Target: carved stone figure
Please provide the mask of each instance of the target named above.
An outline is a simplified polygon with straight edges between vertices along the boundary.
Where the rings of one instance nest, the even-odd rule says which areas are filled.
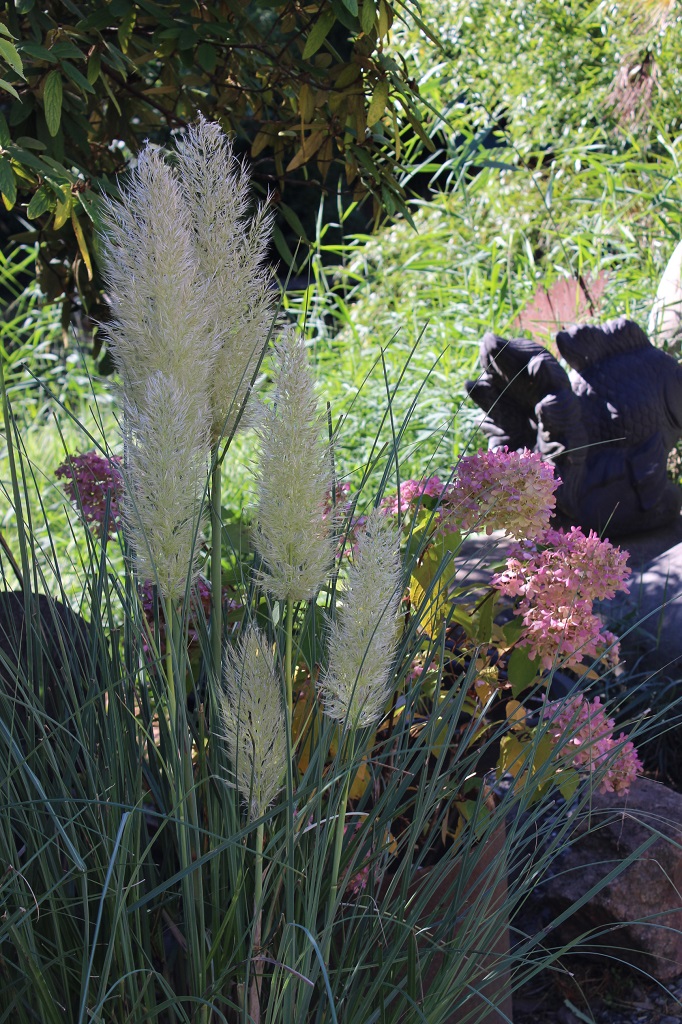
[[[637,324],[622,317],[602,326],[581,326],[558,332],[556,340],[560,354],[572,369],[569,375],[550,352],[537,343],[523,339],[506,340],[489,332],[481,342],[480,357],[483,372],[477,381],[467,383],[468,394],[487,413],[482,425],[491,449],[508,444],[510,449],[530,448],[554,463],[563,483],[557,492],[557,511],[573,522],[613,537],[662,527],[676,520],[682,503],[682,490],[667,478],[667,455],[682,435],[682,368],[675,359],[653,346]]]

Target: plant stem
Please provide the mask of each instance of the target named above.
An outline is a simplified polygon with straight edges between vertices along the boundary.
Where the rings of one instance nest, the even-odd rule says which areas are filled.
[[[172,601],[167,598],[164,603],[164,615],[166,627],[166,642],[165,665],[166,681],[168,693],[169,719],[170,729],[173,745],[177,747],[178,738],[177,731],[177,701],[173,660],[173,616],[174,612]]]
[[[199,990],[203,992],[205,988],[205,965],[204,952],[201,947],[205,940],[205,929],[201,872],[197,870],[190,871],[194,859],[200,855],[198,821],[192,760],[192,746],[184,712],[185,706],[183,693],[182,702],[178,701],[174,660],[174,608],[171,600],[166,598],[164,609],[166,625],[166,652],[165,667],[168,692],[169,720],[172,750],[177,754],[179,770],[173,772],[173,791],[177,808],[178,828],[178,845],[181,867],[186,870],[182,883],[183,900],[188,910],[193,904],[194,914],[187,913],[187,940],[190,953],[190,963],[194,959],[194,968]],[[202,1005],[199,1012],[199,1021],[204,1024],[208,1021],[208,1007]],[[178,658],[178,665],[182,664],[182,659]]]
[[[285,674],[288,723],[292,738],[292,747],[293,745],[293,697],[293,635],[294,607],[292,598],[288,598],[286,604],[286,620],[285,627],[286,635],[285,658]]]
[[[222,678],[222,574],[221,553],[222,549],[221,470],[217,445],[213,450],[213,466],[211,478],[211,562],[210,567],[211,589],[211,655],[213,675],[217,686]]]
[[[251,957],[260,956],[262,917],[263,861],[264,823],[257,825],[256,838],[255,881],[254,890],[254,918]],[[263,961],[258,960],[255,966],[249,994],[249,1013],[253,1024],[260,1024],[261,1012],[261,990],[263,970]]]
[[[340,807],[336,823],[331,879],[329,895],[327,929],[324,946],[324,960],[328,965],[331,943],[333,922],[334,918],[339,887],[339,874],[345,827],[345,822],[352,770],[351,763],[347,764]]]

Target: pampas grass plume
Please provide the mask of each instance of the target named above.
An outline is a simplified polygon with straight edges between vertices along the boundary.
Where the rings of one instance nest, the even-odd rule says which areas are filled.
[[[275,317],[275,291],[272,286],[272,272],[266,261],[274,216],[265,203],[259,206],[251,217],[251,184],[248,172],[233,155],[232,146],[218,124],[207,122],[202,116],[197,125],[189,128],[178,142],[178,167],[181,187],[188,207],[191,211],[194,243],[202,275],[209,283],[206,309],[219,343],[210,388],[212,442],[216,442],[223,433],[230,433],[245,400]]]
[[[348,578],[337,619],[331,623],[329,641],[329,665],[319,683],[325,714],[352,729],[374,725],[382,718],[391,691],[390,674],[398,636],[397,615],[401,598],[401,568],[398,533],[390,520],[375,508],[368,517],[365,528],[359,535],[354,560],[348,570]]]
[[[238,790],[249,808],[250,818],[254,820],[262,816],[280,791],[285,771],[287,751],[285,729],[285,718],[273,652],[264,635],[255,626],[249,626],[236,649],[228,652],[225,670],[226,687],[221,696],[220,711],[225,738],[235,773]]]
[[[260,445],[257,520],[254,542],[264,566],[257,579],[265,590],[276,599],[297,601],[311,599],[318,591],[332,566],[334,558],[334,520],[324,515],[332,478],[331,452],[325,437],[325,424],[318,412],[315,385],[304,342],[292,332],[286,332],[275,347],[277,367],[274,402],[263,411],[258,430]]]

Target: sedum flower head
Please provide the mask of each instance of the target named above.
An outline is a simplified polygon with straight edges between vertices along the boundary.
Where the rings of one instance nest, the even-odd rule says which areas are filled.
[[[186,389],[171,376],[156,371],[146,382],[144,405],[139,406],[127,401],[124,406],[124,434],[126,445],[126,489],[122,514],[133,546],[139,576],[156,582],[163,597],[176,601],[184,595],[188,576],[196,575],[197,547],[209,454],[205,412],[197,403],[197,396]]]
[[[277,599],[298,601],[312,598],[321,586],[334,560],[334,517],[329,514],[327,498],[332,478],[331,452],[325,437],[325,425],[318,413],[315,385],[303,340],[288,331],[276,346],[276,386],[273,404],[264,409],[258,428],[260,451],[258,475],[258,500],[254,544],[264,564],[258,580],[266,591]]]
[[[112,536],[119,528],[121,524],[120,502],[123,486],[121,471],[121,457],[116,455],[108,457],[98,455],[96,451],[92,450],[80,455],[71,456],[55,470],[56,477],[64,480],[64,488],[69,498],[81,512],[86,522],[93,524],[98,535],[102,536],[108,507],[109,512],[108,529],[108,536]]]
[[[364,530],[359,533],[354,561],[348,568],[348,580],[338,618],[331,623],[329,641],[329,665],[319,684],[325,712],[331,718],[344,723],[351,729],[373,725],[381,719],[390,693],[390,674],[398,636],[397,615],[401,598],[401,567],[398,535],[394,526],[379,509],[374,509],[367,518]]]
[[[265,203],[250,215],[250,177],[233,154],[231,145],[218,124],[200,118],[199,123],[187,131],[178,143],[178,165],[181,187],[192,216],[194,243],[201,273],[209,284],[206,310],[218,341],[215,365],[210,384],[212,440],[216,441],[225,432],[229,434],[246,397],[275,316],[275,293],[272,287],[272,274],[266,262],[273,218]]]
[[[534,538],[549,526],[549,520],[556,503],[554,494],[561,481],[554,477],[554,466],[542,460],[539,454],[527,450],[510,452],[507,446],[463,458],[458,465],[455,482],[445,495],[444,502],[459,528],[464,530],[485,529],[488,534],[501,528],[517,539]]]
[[[220,712],[225,736],[239,791],[247,805],[252,820],[262,816],[281,790],[286,761],[285,717],[272,649],[261,632],[251,625],[235,650],[228,651],[225,669],[225,689],[221,697]]]

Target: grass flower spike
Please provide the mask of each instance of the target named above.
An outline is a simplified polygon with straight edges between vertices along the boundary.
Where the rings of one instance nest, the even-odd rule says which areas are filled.
[[[218,344],[207,309],[206,284],[201,277],[188,210],[177,177],[158,152],[148,148],[143,151],[119,202],[108,201],[104,222],[103,253],[113,318],[105,328],[116,367],[121,376],[124,399],[125,489],[123,512],[140,576],[157,582],[163,598],[175,601],[184,594],[188,576],[193,575],[202,498],[208,470],[209,438],[208,385],[212,375]]]
[[[397,614],[401,598],[401,565],[399,553],[399,538],[396,528],[378,508],[367,517],[364,531],[360,532],[354,562],[348,567],[348,580],[338,620],[332,622],[329,641],[329,665],[320,685],[325,713],[330,717],[345,724],[352,729],[373,725],[382,717],[391,689],[389,676],[396,645],[398,627]]]
[[[325,424],[319,414],[314,381],[303,340],[288,331],[275,347],[277,365],[274,403],[266,409],[259,424],[260,454],[258,477],[258,501],[255,546],[265,566],[258,578],[264,589],[277,600],[297,601],[311,599],[320,588],[334,560],[334,522],[328,508],[328,495],[332,480],[331,452],[325,437]]]
[[[201,500],[208,471],[209,449],[204,417],[196,402],[196,396],[173,378],[157,372],[148,380],[145,392],[148,407],[141,409],[125,403],[124,433],[127,459],[127,486],[124,498],[124,517],[134,549],[137,568],[142,579],[156,582],[163,597],[175,602],[184,596],[188,575],[196,575],[197,542],[201,515]]]
[[[221,715],[226,741],[235,770],[238,790],[249,807],[250,818],[254,820],[262,816],[273,801],[282,787],[286,765],[285,719],[273,652],[262,633],[252,626],[246,632],[236,649],[228,653],[225,670],[226,688],[222,696]]]
[[[204,405],[219,344],[213,333],[207,298],[210,283],[202,278],[195,247],[190,213],[175,174],[158,151],[147,147],[141,154],[119,201],[105,200],[103,243],[105,275],[112,317],[104,328],[128,403],[141,411],[147,405],[146,384],[152,373],[161,372],[176,379]]]
[[[246,396],[275,316],[275,292],[271,285],[272,274],[266,262],[273,218],[265,203],[250,215],[251,182],[248,173],[233,155],[231,144],[218,125],[200,118],[199,123],[188,130],[178,144],[180,182],[187,203],[192,212],[194,242],[201,272],[208,286],[206,310],[218,341],[217,357],[210,384],[211,434],[213,444],[225,433],[229,434]]]

